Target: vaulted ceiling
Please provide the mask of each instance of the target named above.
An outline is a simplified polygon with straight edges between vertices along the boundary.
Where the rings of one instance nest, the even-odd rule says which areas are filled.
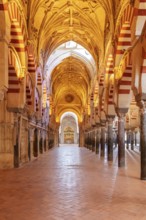
[[[74,56],[71,52],[70,56],[66,56],[51,69],[48,79],[49,87],[50,87],[56,116],[68,110],[73,111],[80,115],[82,114],[88,103],[88,98],[91,93],[93,83],[98,73],[98,67],[102,64],[104,57],[103,55],[105,51],[105,41],[107,36],[111,37],[114,24],[113,12],[116,5],[118,5],[119,1],[105,0],[41,0],[28,1],[30,13],[28,21],[29,25],[29,33],[30,39],[37,43],[34,45],[39,57],[41,52],[43,55],[43,63],[44,67],[48,62],[50,67],[49,59],[54,53],[55,50],[61,45],[67,42],[73,41],[85,48],[92,57],[94,63],[95,69],[91,71],[88,64],[87,60],[81,59],[77,56]]]

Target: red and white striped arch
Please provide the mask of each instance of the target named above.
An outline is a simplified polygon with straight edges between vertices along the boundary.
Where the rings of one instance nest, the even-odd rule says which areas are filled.
[[[31,54],[29,54],[28,57],[28,71],[30,74],[35,73],[36,69],[35,61],[34,60],[34,56]]]
[[[107,115],[110,116],[115,116],[116,112],[115,114],[114,98],[114,86],[111,82],[109,86],[108,97],[107,111]]]
[[[141,69],[141,92],[144,94],[146,94],[146,52],[143,47],[142,55],[143,57],[143,61]]]
[[[110,75],[114,73],[114,64],[113,55],[111,54],[109,54],[107,61],[106,70],[106,75],[107,73],[109,79]]]
[[[122,76],[120,80],[119,79],[118,95],[118,107],[121,108],[125,108],[129,107],[129,106],[131,99],[131,92],[132,76],[132,66],[131,55],[129,52],[129,54],[125,59],[125,65],[124,63],[125,68],[124,68]]]
[[[104,86],[104,82],[105,76],[104,78],[104,73],[102,73],[100,77],[99,84],[100,87],[103,87]]]
[[[43,93],[42,82],[43,84],[42,75],[42,71],[40,67],[37,67],[36,70],[36,75],[35,73],[36,78],[34,79],[36,79],[35,84],[38,90],[41,97],[42,97]]]
[[[33,97],[32,91],[33,93],[33,87],[32,80],[29,74],[27,74],[26,79],[26,101],[28,106],[32,106],[33,102],[33,98],[32,95]]]
[[[40,108],[40,97],[38,89],[35,89],[35,111],[38,112],[39,112]]]
[[[99,100],[98,94],[99,92],[99,88],[98,81],[97,79],[95,83],[94,94],[94,107],[97,107]]]
[[[117,37],[118,41],[116,47],[116,55],[115,66],[118,66],[122,57],[122,56],[127,48],[131,46],[131,28],[134,16],[134,8],[130,5],[128,5],[125,9],[120,19],[120,23],[118,27],[117,33]]]
[[[139,5],[138,9],[135,9],[135,16],[137,16],[136,29],[135,35],[136,34],[138,36],[140,36],[142,32],[144,25],[146,21],[146,1],[144,0],[139,0]]]
[[[37,78],[37,86],[42,86],[42,80],[41,73],[38,73]]]
[[[11,49],[9,49],[8,60],[8,93],[16,93],[16,94],[20,92],[20,84],[19,77],[18,79],[20,69],[19,60],[15,53],[16,52]]]
[[[25,24],[21,14],[20,11],[20,10],[15,2],[10,2],[8,5],[8,10],[11,23],[11,40],[10,42],[14,47],[18,53],[22,64],[22,66],[26,67],[26,55],[25,57],[26,47],[27,33],[25,28]]]
[[[36,66],[35,60],[34,56],[35,58],[34,53],[34,49],[32,45],[29,45],[27,49],[28,55],[28,71],[31,75],[32,74],[36,72]]]

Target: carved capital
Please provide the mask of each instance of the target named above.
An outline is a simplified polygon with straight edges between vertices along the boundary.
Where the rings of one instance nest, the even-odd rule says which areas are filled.
[[[114,117],[108,117],[108,125],[113,125],[113,123]]]

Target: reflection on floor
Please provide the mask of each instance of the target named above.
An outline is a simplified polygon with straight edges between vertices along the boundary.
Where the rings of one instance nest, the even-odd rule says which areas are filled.
[[[146,182],[140,180],[139,161],[139,155],[137,152],[127,151],[126,156],[127,163],[125,168],[117,169],[117,150],[115,150],[114,163],[108,163],[106,159],[102,159],[87,149],[74,146],[63,146],[51,150],[37,160],[18,169],[6,171],[0,171],[0,219],[3,220],[146,220]]]

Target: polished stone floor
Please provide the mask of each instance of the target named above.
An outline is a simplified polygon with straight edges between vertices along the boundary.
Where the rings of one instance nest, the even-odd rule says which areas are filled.
[[[139,165],[139,153],[130,151],[130,150],[126,152],[126,167],[118,169],[117,164],[117,153],[115,149],[114,162],[109,164],[106,159],[102,159],[87,149],[73,146],[64,146],[52,149],[43,155],[38,159],[20,168],[7,171],[0,171],[0,220],[146,220],[146,182],[139,179],[140,174]]]

